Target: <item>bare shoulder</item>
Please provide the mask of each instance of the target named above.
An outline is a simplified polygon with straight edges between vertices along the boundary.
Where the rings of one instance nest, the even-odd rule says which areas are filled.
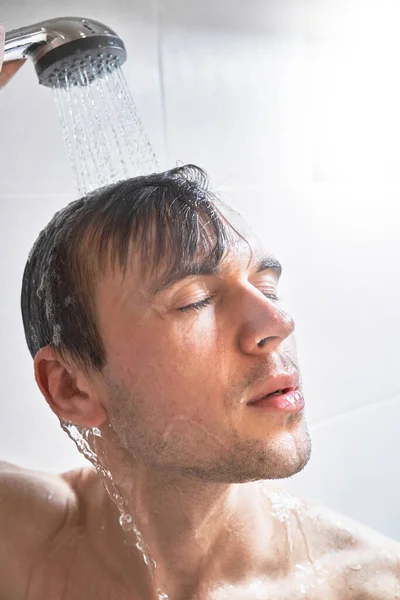
[[[318,555],[341,582],[342,586],[349,591],[349,598],[355,598],[375,600],[394,598],[400,598],[400,544],[396,541],[389,538],[369,528],[326,507],[310,502],[304,502],[303,507],[303,518],[306,526],[315,541]]]
[[[10,464],[0,462],[0,597],[25,598],[30,575],[38,555],[46,543],[65,527],[77,519],[78,509],[77,496],[74,489],[74,482],[79,477],[78,472],[64,475],[56,475],[27,470]]]

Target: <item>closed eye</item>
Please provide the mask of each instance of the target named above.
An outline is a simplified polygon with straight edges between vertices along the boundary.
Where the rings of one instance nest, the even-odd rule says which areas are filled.
[[[200,310],[205,307],[212,303],[212,297],[207,297],[202,300],[192,304],[182,307],[179,308],[180,311],[185,312],[192,310]]]
[[[262,292],[264,296],[271,300],[275,301],[279,301],[281,299],[278,297],[274,294],[270,294]]]
[[[206,297],[204,299],[186,306],[182,307],[181,306],[178,310],[182,312],[187,312],[191,310],[198,310],[198,311],[207,306],[211,304],[212,300],[212,297]],[[262,292],[265,297],[273,301],[278,301],[281,299],[275,294],[274,294]]]

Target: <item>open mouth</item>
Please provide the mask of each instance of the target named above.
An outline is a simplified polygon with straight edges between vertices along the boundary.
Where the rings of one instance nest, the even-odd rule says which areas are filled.
[[[249,406],[256,408],[263,408],[269,410],[275,410],[292,413],[300,412],[304,407],[304,397],[297,387],[289,387],[276,390],[250,403]]]
[[[262,397],[265,398],[281,395],[283,394],[287,394],[293,391],[295,391],[295,388],[283,388],[285,389],[280,389],[273,392]]]

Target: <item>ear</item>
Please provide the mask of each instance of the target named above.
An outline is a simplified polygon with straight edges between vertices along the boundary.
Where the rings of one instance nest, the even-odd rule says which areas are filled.
[[[53,412],[62,420],[84,427],[99,427],[107,420],[107,414],[100,401],[99,395],[94,389],[87,374],[77,367],[68,364],[60,358],[52,347],[47,346],[39,350],[34,360],[35,379],[41,391]]]

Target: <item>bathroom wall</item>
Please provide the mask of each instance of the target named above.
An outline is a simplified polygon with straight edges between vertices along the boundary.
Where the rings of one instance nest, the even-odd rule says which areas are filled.
[[[61,0],[44,1],[2,0],[0,20],[10,29],[65,13],[96,18],[112,26],[125,41],[130,56],[124,70],[146,128],[163,167],[167,168],[179,161],[197,163],[209,172],[215,189],[245,216],[284,265],[281,293],[284,305],[295,316],[314,455],[304,472],[284,484],[301,496],[314,498],[400,540],[400,469],[397,449],[400,427],[400,293],[399,176],[400,90],[398,70],[400,39],[397,32],[400,10],[397,0],[158,0],[70,1],[67,9]],[[33,68],[29,64],[0,95],[0,278],[3,283],[0,298],[0,458],[35,469],[58,471],[81,465],[83,460],[61,430],[34,384],[31,357],[25,346],[19,310],[20,280],[29,249],[38,233],[55,211],[74,198],[74,187],[50,90],[38,86]]]

